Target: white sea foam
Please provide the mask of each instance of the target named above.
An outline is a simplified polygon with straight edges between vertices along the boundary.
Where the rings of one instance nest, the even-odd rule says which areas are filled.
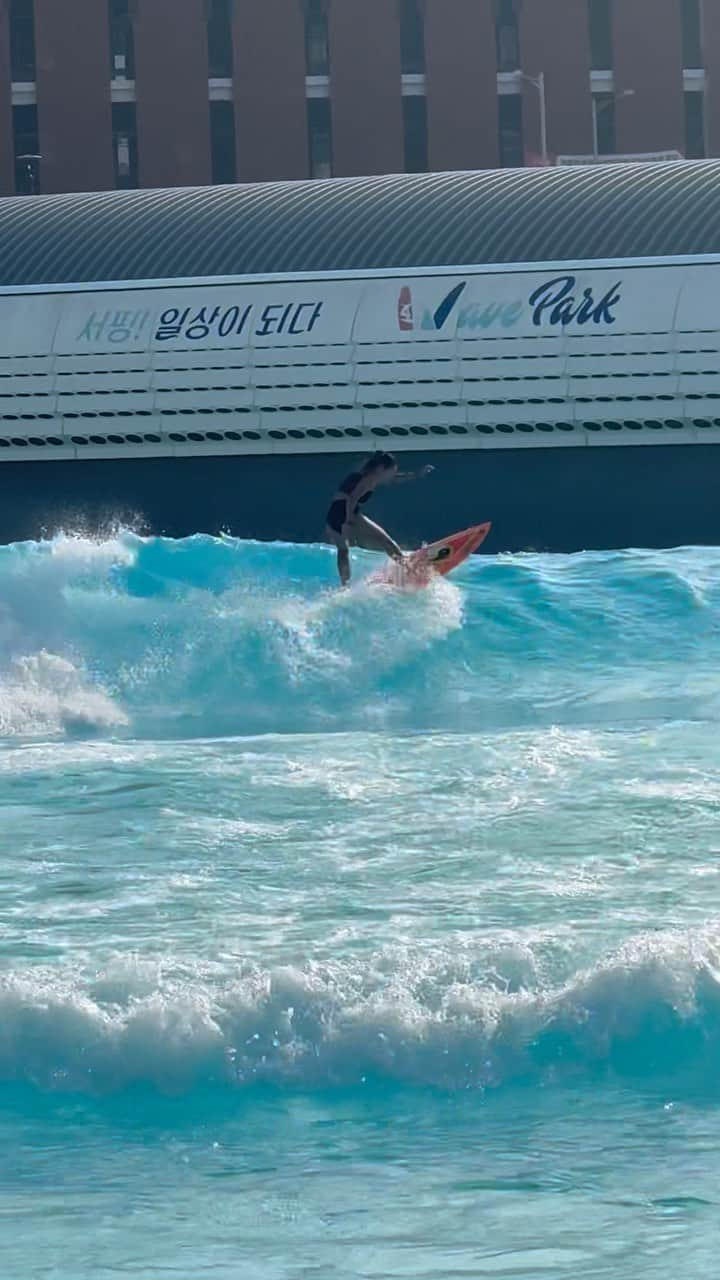
[[[416,1086],[492,1089],[526,1080],[547,1085],[601,1072],[636,1078],[716,1071],[720,1065],[720,950],[717,936],[656,935],[631,941],[613,957],[556,988],[503,991],[499,985],[426,964],[417,972],[385,964],[340,963],[264,971],[248,967],[235,978],[217,972],[164,974],[162,966],[118,966],[90,981],[46,972],[7,976],[0,981],[0,1079],[55,1089],[106,1092],[143,1084],[171,1093],[221,1086],[240,1088],[259,1082],[295,1087],[359,1086],[376,1077]]]
[[[34,655],[13,658],[4,673],[0,671],[0,736],[13,737],[19,736],[32,737],[63,734],[81,734],[112,731],[128,726],[129,718],[106,692],[69,661],[55,654],[42,651]]]

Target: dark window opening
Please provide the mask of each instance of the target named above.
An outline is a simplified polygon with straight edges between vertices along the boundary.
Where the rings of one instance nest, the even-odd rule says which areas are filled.
[[[13,82],[33,82],[36,77],[34,11],[33,0],[11,0],[9,17],[10,21],[10,37],[11,77]]]
[[[612,20],[612,0],[589,0],[589,21],[591,64],[592,70],[611,70],[614,65]]]
[[[499,155],[501,167],[522,167],[524,159],[522,97],[519,93],[509,95],[500,95],[498,100],[499,130]]]
[[[520,49],[519,30],[516,0],[496,0],[496,29],[497,67],[499,72],[511,72],[520,69]]]
[[[704,65],[702,30],[702,24],[700,0],[680,0],[681,6],[682,35],[683,47],[683,67],[687,69],[699,69]]]
[[[687,159],[698,159],[705,158],[706,152],[705,121],[704,94],[700,92],[686,92],[684,96],[685,112],[685,126],[686,146],[685,153]]]
[[[15,164],[15,188],[18,195],[29,195],[38,194],[40,190],[40,166],[37,107],[33,105],[13,107],[14,150]]]
[[[234,112],[234,104],[230,101],[212,101],[210,105],[211,133],[212,179],[214,184],[229,184],[236,182],[236,146]]]
[[[113,152],[116,187],[120,189],[131,189],[138,187],[138,166],[136,108],[134,103],[113,103],[112,109]]]
[[[403,96],[404,134],[404,157],[405,171],[409,173],[424,172],[428,171],[428,143],[426,98],[422,95]]]
[[[110,0],[111,78],[135,79],[134,43],[134,30],[130,10],[130,0]]]
[[[328,20],[325,0],[306,0],[305,36],[306,42],[306,70],[308,76],[329,76],[329,57]]]
[[[425,73],[425,42],[424,19],[419,0],[401,0],[400,20],[401,24],[401,66],[403,74],[411,75],[416,74],[420,75]]]
[[[325,98],[308,99],[308,115],[310,172],[311,178],[328,178],[332,176],[332,131],[329,99]]]
[[[598,155],[614,155],[616,151],[616,107],[614,94],[598,94],[593,96],[594,152]]]
[[[211,0],[208,15],[208,39],[209,75],[211,79],[232,79],[233,71],[232,5],[232,0]]]

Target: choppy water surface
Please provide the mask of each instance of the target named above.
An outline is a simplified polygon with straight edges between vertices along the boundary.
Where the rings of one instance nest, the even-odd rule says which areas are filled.
[[[192,539],[177,543],[123,536],[101,545],[70,539],[0,548],[0,1177],[2,1280],[81,1280],[123,1276],[198,1278],[363,1277],[703,1277],[714,1274],[720,1203],[720,860],[720,551],[477,558],[450,582],[408,597],[363,582],[374,561],[359,555],[354,589],[336,593],[329,550]]]

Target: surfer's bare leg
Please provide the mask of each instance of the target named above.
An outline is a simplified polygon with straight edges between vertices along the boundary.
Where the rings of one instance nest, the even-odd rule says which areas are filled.
[[[361,513],[357,514],[349,527],[350,540],[352,544],[363,549],[383,552],[395,560],[403,560],[403,551],[384,529]]]
[[[337,561],[338,573],[343,587],[347,586],[350,580],[351,573],[349,549],[349,542],[344,530],[340,534],[329,527],[325,531],[326,540],[337,548]]]
[[[344,545],[338,546],[337,559],[338,572],[343,587],[347,586],[350,580],[351,574],[349,548],[346,542]]]

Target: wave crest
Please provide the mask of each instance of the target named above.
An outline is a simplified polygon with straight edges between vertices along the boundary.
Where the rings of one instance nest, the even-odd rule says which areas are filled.
[[[505,992],[495,983],[448,979],[447,972],[424,965],[350,962],[266,971],[249,967],[235,978],[196,974],[164,978],[150,967],[118,968],[90,981],[47,974],[9,976],[0,982],[0,1080],[45,1088],[107,1094],[144,1084],[170,1094],[264,1084],[303,1089],[358,1086],[374,1079],[448,1090],[494,1089],[511,1084],[549,1085],[610,1074],[625,1079],[672,1078],[677,1087],[686,1073],[707,1083],[715,1077],[720,1056],[720,949],[716,937],[656,936],[635,940],[606,962],[552,990]]]

